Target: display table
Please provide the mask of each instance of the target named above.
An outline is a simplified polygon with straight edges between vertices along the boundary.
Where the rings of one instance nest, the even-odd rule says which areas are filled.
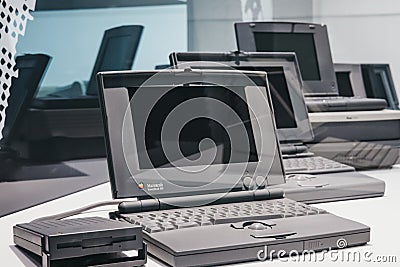
[[[333,260],[328,256],[321,262],[300,261],[296,266],[307,266],[314,265],[323,266],[335,264],[342,264],[346,266],[383,266],[377,261],[393,261],[397,259],[397,263],[385,263],[384,266],[399,266],[400,260],[399,232],[400,218],[398,206],[400,202],[400,165],[390,170],[382,170],[363,172],[371,176],[384,180],[387,186],[385,197],[357,200],[336,202],[314,205],[330,212],[365,224],[371,227],[371,240],[368,245],[340,250],[340,253],[345,252],[345,254],[338,254]],[[61,212],[105,200],[111,200],[111,191],[108,183],[82,191],[0,218],[0,254],[2,261],[2,266],[36,266],[34,262],[23,252],[13,245],[12,234],[12,226],[16,224],[30,221],[36,218]],[[294,258],[288,258],[281,260],[275,260],[271,262],[253,262],[242,264],[240,266],[282,266],[288,262],[293,264]],[[110,206],[85,213],[79,216],[105,216],[116,207]],[[349,252],[360,254],[361,258],[360,262],[345,259]],[[151,256],[148,261],[147,266],[158,266],[163,265]],[[363,255],[369,255],[365,260]],[[372,261],[366,265],[366,260]]]

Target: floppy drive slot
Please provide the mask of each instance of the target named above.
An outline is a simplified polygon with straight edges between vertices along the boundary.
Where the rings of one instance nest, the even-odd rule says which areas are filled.
[[[78,247],[82,247],[83,249],[88,248],[100,247],[107,246],[112,246],[113,244],[136,240],[136,236],[132,235],[134,236],[116,237],[118,238],[108,237],[93,238],[87,239],[83,239],[82,241],[78,241],[61,243],[57,244],[57,249],[61,249]]]

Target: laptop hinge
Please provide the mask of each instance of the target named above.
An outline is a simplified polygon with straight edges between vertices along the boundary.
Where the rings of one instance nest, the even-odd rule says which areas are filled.
[[[292,144],[282,143],[284,144],[280,144],[280,149],[281,147],[282,154],[294,154],[303,153],[307,151],[309,149],[305,145],[301,143]]]
[[[178,208],[184,208],[200,206],[235,203],[240,202],[245,202],[266,200],[273,199],[283,198],[284,196],[283,190],[279,189],[259,189],[252,191],[244,191],[232,192],[221,194],[211,194],[191,196],[176,197],[155,199],[147,199],[135,201],[121,202],[118,207],[119,212],[123,214],[162,210]]]

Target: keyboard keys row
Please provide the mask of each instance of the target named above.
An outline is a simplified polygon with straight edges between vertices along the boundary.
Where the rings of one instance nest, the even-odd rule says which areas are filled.
[[[286,199],[275,200],[259,201],[211,206],[189,209],[176,209],[164,211],[149,212],[138,214],[132,214],[124,215],[127,221],[134,224],[142,225],[145,231],[149,233],[154,233],[164,231],[187,228],[221,224],[227,224],[251,220],[266,220],[280,218],[285,218],[297,216],[306,216],[327,213],[323,210],[314,208],[305,204]]]

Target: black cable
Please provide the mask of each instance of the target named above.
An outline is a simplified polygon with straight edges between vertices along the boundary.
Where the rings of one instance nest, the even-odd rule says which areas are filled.
[[[48,220],[59,220],[72,216],[77,215],[84,212],[98,207],[114,205],[122,203],[121,202],[121,200],[113,200],[109,201],[105,201],[92,204],[73,210],[57,214],[43,217],[33,220],[33,222]]]

